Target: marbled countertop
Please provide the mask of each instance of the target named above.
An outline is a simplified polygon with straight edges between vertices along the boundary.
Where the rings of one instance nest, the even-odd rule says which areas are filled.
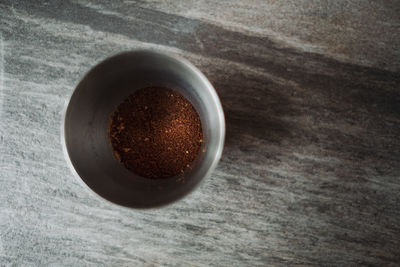
[[[0,4],[0,245],[0,265],[25,266],[283,266],[291,265],[348,266],[400,266],[400,4],[398,0],[280,1],[265,0],[179,1],[172,0],[134,1],[25,1],[3,0]],[[218,91],[226,114],[227,136],[224,154],[216,171],[192,194],[171,206],[150,210],[133,210],[117,206],[99,198],[85,187],[72,175],[64,158],[60,142],[61,116],[66,101],[85,72],[101,60],[116,53],[137,48],[157,49],[180,55],[191,61],[207,75]]]

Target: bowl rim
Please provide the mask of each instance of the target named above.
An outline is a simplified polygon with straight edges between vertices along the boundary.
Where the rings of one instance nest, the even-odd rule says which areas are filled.
[[[64,157],[71,172],[75,179],[80,184],[98,198],[104,200],[120,207],[131,209],[147,210],[159,208],[172,205],[183,199],[203,184],[204,180],[210,176],[217,166],[219,161],[221,158],[225,142],[226,126],[224,113],[220,99],[214,87],[204,74],[192,63],[188,60],[179,55],[158,50],[141,48],[139,49],[133,49],[115,54],[107,57],[94,65],[83,75],[78,83],[70,94],[65,100],[62,112],[61,127],[60,135],[62,148]],[[206,86],[216,105],[219,124],[218,149],[217,148],[211,164],[207,171],[198,183],[186,192],[175,199],[162,204],[147,206],[139,206],[125,205],[114,201],[103,196],[91,188],[78,173],[73,164],[68,151],[66,136],[66,118],[70,102],[72,98],[82,82],[95,68],[106,63],[110,60],[121,56],[135,54],[138,53],[145,53],[161,55],[177,61],[196,74]]]

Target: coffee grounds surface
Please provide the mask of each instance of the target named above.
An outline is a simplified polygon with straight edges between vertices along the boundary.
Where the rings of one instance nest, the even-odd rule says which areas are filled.
[[[131,95],[118,106],[111,117],[109,129],[109,137],[116,157],[126,168],[143,177],[156,179],[176,176],[183,173],[187,169],[192,167],[193,162],[199,153],[203,139],[203,133],[200,118],[197,112],[190,102],[179,93],[168,88],[154,87],[149,87],[137,91]]]

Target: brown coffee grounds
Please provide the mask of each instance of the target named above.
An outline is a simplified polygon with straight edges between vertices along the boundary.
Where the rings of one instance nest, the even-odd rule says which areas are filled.
[[[190,102],[180,94],[168,88],[148,87],[137,91],[131,95],[122,103],[116,109],[112,115],[109,130],[110,139],[116,158],[128,169],[145,178],[167,178],[182,174],[187,168],[191,168],[193,163],[199,152],[203,138],[201,122],[198,114]]]

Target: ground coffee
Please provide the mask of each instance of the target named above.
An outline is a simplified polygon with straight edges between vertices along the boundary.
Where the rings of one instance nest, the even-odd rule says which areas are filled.
[[[128,169],[145,178],[166,178],[178,175],[190,168],[200,149],[203,138],[201,122],[198,114],[190,102],[177,92],[167,88],[151,87],[136,91],[117,107],[111,118],[109,130],[110,139],[116,158]]]

